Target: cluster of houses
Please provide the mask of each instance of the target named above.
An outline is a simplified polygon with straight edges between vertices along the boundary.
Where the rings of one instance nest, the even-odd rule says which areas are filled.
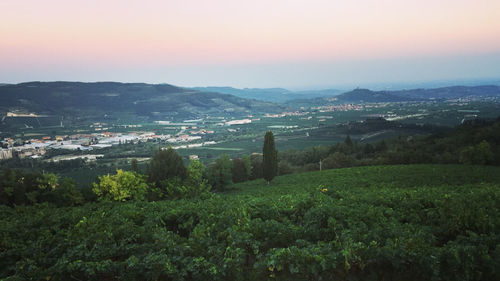
[[[0,160],[4,160],[14,158],[40,158],[45,154],[48,149],[87,150],[99,149],[127,143],[135,143],[152,140],[154,141],[172,143],[172,144],[193,142],[201,140],[202,136],[194,135],[182,134],[174,136],[170,135],[158,135],[153,132],[134,132],[125,134],[110,132],[100,132],[101,133],[67,135],[50,137],[43,137],[39,139],[32,139],[26,140],[7,138],[0,141]]]
[[[264,117],[269,118],[280,118],[290,116],[302,116],[307,115],[311,112],[303,111],[295,111],[291,112],[283,112],[279,114],[272,114],[266,113],[264,116]]]
[[[340,104],[339,105],[335,105],[321,106],[311,108],[314,110],[318,110],[318,111],[323,113],[326,112],[345,111],[359,111],[364,109],[364,106],[359,104]]]
[[[23,158],[30,157],[34,158],[41,157],[46,153],[45,147],[33,145],[30,141],[25,142],[19,139],[15,140],[10,138],[6,138],[0,142],[0,160],[4,160],[14,158]]]

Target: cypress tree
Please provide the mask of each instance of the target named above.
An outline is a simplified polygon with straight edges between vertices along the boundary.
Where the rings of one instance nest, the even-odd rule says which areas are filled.
[[[269,183],[277,174],[278,168],[277,154],[277,150],[275,149],[274,136],[272,132],[268,131],[265,136],[263,150],[263,176],[265,180]]]

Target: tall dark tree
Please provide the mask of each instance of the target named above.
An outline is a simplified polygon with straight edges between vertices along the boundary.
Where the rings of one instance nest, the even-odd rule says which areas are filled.
[[[138,160],[134,158],[134,159],[131,160],[131,171],[138,173],[140,172],[138,166]]]
[[[148,171],[149,181],[158,184],[163,180],[172,179],[177,177],[183,180],[187,177],[187,171],[185,167],[181,157],[173,148],[169,147],[168,149],[164,150],[161,149],[155,152],[151,161],[149,167]]]
[[[278,170],[278,162],[277,151],[275,147],[274,136],[272,132],[268,131],[265,136],[263,150],[263,176],[265,180],[269,183],[277,174]]]

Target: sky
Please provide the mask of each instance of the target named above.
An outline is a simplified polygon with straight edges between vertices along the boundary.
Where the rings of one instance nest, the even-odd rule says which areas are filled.
[[[215,86],[312,88],[351,85],[363,86],[367,84],[491,78],[500,78],[500,0],[268,0],[85,0],[0,0],[0,83],[15,83],[29,81],[106,81],[168,83],[183,86]]]

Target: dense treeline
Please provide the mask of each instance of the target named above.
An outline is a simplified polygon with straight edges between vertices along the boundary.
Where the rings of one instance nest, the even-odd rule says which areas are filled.
[[[138,169],[136,161],[132,161],[131,171],[126,171],[119,169],[115,173],[101,176],[93,184],[91,188],[77,188],[75,182],[69,178],[61,179],[53,173],[33,172],[28,172],[18,169],[3,168],[0,172],[0,203],[11,206],[20,205],[29,205],[46,202],[62,206],[78,205],[83,203],[97,200],[112,201],[145,200],[154,201],[168,199],[186,198],[199,196],[208,192],[210,188],[205,175],[205,168],[199,160],[192,160],[186,168],[178,153],[172,148],[155,151],[146,174],[142,174]]]
[[[17,157],[1,161],[2,168],[18,169],[31,170],[31,169],[44,170],[55,172],[62,172],[80,168],[85,165],[90,165],[91,167],[93,163],[88,162],[81,158],[69,160],[53,162],[49,161],[45,161],[38,159],[20,159]]]
[[[82,204],[84,201],[84,194],[76,186],[75,181],[69,178],[60,179],[56,175],[49,173],[45,174],[39,173],[25,173],[19,170],[4,169],[0,171],[0,204],[4,204],[10,206],[41,203],[46,202],[52,203],[58,206],[69,206]]]
[[[401,136],[393,140],[385,140],[375,143],[362,143],[354,141],[348,136],[344,142],[329,147],[325,146],[312,147],[303,151],[290,150],[279,153],[280,167],[280,174],[286,174],[292,171],[298,172],[315,170],[324,169],[341,168],[345,167],[388,164],[406,164],[425,163],[448,164],[454,163],[500,165],[500,118],[495,121],[476,120],[465,123],[448,132],[424,137]]]

